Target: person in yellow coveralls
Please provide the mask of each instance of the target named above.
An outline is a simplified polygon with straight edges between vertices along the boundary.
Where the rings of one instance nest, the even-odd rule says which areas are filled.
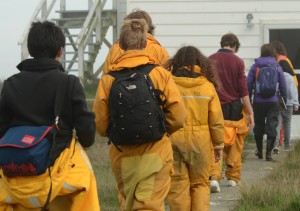
[[[165,68],[171,72],[175,82],[180,92],[188,111],[188,115],[183,128],[174,133],[170,137],[173,149],[174,163],[174,173],[171,178],[171,187],[168,195],[168,199],[170,210],[175,211],[189,210],[192,211],[208,211],[210,208],[210,197],[209,180],[212,156],[217,163],[222,155],[224,135],[224,122],[220,102],[214,86],[216,84],[213,76],[213,67],[210,61],[196,48],[192,46],[186,46],[179,49],[173,58],[168,61]],[[212,144],[215,154],[212,152]]]
[[[137,19],[144,19],[147,23],[148,27],[147,40],[147,44],[145,48],[145,52],[148,54],[152,61],[156,64],[162,65],[166,62],[169,57],[168,53],[164,47],[155,39],[154,34],[155,27],[152,22],[152,20],[149,14],[145,11],[137,9],[134,9],[131,13],[126,16],[125,16],[124,20]],[[103,74],[107,73],[109,69],[109,66],[113,64],[119,56],[124,50],[120,47],[119,43],[119,39],[118,41],[114,43],[112,47],[110,49],[105,61],[103,68]]]
[[[142,19],[131,19],[125,21],[121,29],[119,44],[124,51],[109,68],[111,71],[101,77],[95,99],[94,108],[96,115],[96,126],[97,130],[101,136],[108,137],[113,144],[110,148],[110,157],[111,167],[116,180],[118,189],[120,210],[124,211],[143,210],[149,210],[164,211],[164,202],[170,187],[171,175],[173,171],[173,159],[171,143],[168,136],[183,127],[186,116],[186,110],[182,99],[174,81],[170,73],[160,66],[156,66],[150,71],[149,76],[152,81],[155,90],[162,90],[164,98],[163,113],[165,119],[167,131],[162,133],[161,138],[155,141],[144,142],[144,140],[139,138],[142,134],[149,132],[152,127],[151,125],[147,129],[139,130],[141,126],[146,124],[148,119],[141,118],[133,115],[141,111],[136,109],[136,105],[129,106],[129,115],[137,121],[133,123],[131,119],[125,121],[125,127],[112,130],[117,127],[127,113],[114,116],[117,105],[123,106],[124,103],[121,98],[125,98],[123,92],[120,92],[120,103],[111,103],[112,88],[117,83],[117,79],[110,74],[121,74],[127,71],[135,71],[130,74],[132,78],[142,75],[144,79],[149,77],[139,72],[141,67],[148,66],[155,63],[144,49],[147,43],[147,35],[148,27],[146,21]],[[120,142],[118,145],[113,136],[127,130],[129,127],[132,132],[124,132],[123,136],[118,137]],[[128,83],[126,90],[142,89],[137,85]],[[143,84],[146,89],[152,90],[154,88],[147,84]],[[147,109],[146,103],[149,99],[140,107],[140,110]],[[125,137],[137,134],[138,135],[130,139]],[[145,111],[147,115],[152,116],[151,112]],[[153,128],[154,132],[160,130],[160,128]],[[156,119],[154,123],[159,122],[162,120]],[[119,120],[115,123],[115,118]],[[115,107],[114,111],[111,107]]]
[[[224,160],[226,167],[225,175],[228,180],[228,186],[235,187],[240,181],[241,177],[242,159],[241,157],[243,149],[244,140],[248,133],[249,129],[252,129],[254,125],[254,119],[253,112],[249,97],[245,72],[244,61],[234,54],[239,51],[240,43],[236,35],[229,33],[222,36],[220,44],[222,49],[208,57],[216,63],[216,71],[218,80],[221,84],[217,91],[221,104],[223,113],[225,130],[224,145],[225,143],[224,152]],[[213,163],[212,175],[211,188],[211,192],[220,192],[219,181],[222,176],[222,168],[220,163]]]
[[[59,211],[80,211],[84,210],[95,211],[100,210],[95,177],[89,160],[84,149],[93,145],[95,138],[95,115],[87,109],[84,92],[78,77],[71,75],[67,75],[65,99],[60,116],[62,121],[60,128],[56,137],[56,144],[54,149],[55,155],[51,158],[56,158],[54,165],[50,167],[51,178],[48,171],[44,174],[32,176],[17,176],[9,177],[5,176],[4,171],[0,168],[0,211],[29,211],[40,210],[42,208]],[[57,79],[63,75],[64,69],[59,61],[65,44],[65,38],[61,29],[50,21],[32,23],[28,36],[27,44],[30,55],[34,58],[24,60],[17,66],[20,72],[8,78],[5,82],[1,93],[0,104],[0,137],[2,137],[10,126],[33,126],[52,125],[55,119],[54,110],[55,96],[58,84]],[[46,202],[49,196],[50,202],[49,208]],[[58,197],[62,203],[54,203]],[[73,130],[76,131],[76,139],[73,135]],[[52,185],[52,192],[49,191]]]

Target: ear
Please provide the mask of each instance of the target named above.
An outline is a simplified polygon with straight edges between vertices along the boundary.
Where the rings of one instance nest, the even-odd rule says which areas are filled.
[[[63,47],[61,47],[58,52],[55,59],[58,61],[61,59],[63,51]]]

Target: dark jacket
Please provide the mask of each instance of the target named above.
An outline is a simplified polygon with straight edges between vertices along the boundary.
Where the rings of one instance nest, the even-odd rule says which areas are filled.
[[[4,82],[0,100],[0,136],[1,138],[9,127],[26,125],[31,126],[53,125],[55,117],[54,112],[54,102],[56,91],[58,77],[64,70],[60,63],[53,59],[43,58],[41,59],[28,59],[20,63],[17,67],[20,71],[20,73],[13,75]],[[67,86],[64,104],[61,114],[62,128],[71,134],[74,128],[79,141],[83,147],[89,147],[94,143],[95,133],[94,113],[87,110],[84,91],[77,76],[69,75],[68,76]]]

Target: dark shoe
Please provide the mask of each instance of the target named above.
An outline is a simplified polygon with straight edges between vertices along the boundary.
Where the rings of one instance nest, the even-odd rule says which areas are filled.
[[[290,151],[291,149],[290,145],[288,145],[284,147],[284,151]]]
[[[263,157],[262,153],[258,152],[258,149],[257,151],[256,149],[255,154],[259,159],[263,159]]]
[[[266,161],[273,161],[273,158],[271,157],[271,153],[266,153]]]

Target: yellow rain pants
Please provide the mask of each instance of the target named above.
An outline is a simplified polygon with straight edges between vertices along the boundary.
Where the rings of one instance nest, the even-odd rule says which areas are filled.
[[[57,159],[53,167],[51,167],[52,187],[51,202],[49,206],[50,210],[61,211],[99,211],[100,209],[98,198],[96,182],[94,174],[88,157],[81,145],[73,139],[70,148],[65,149]],[[38,176],[18,177],[6,178],[0,170],[0,211],[31,211],[40,210],[46,202],[50,186],[50,178],[48,172]],[[52,202],[58,195],[60,199],[60,203],[52,203]]]
[[[120,152],[113,144],[110,149],[110,158],[112,170],[115,176],[117,183],[119,193],[120,211],[126,211],[148,210],[155,211],[165,211],[164,204],[164,200],[166,197],[170,187],[170,177],[173,167],[173,160],[171,144],[167,136],[164,136],[162,140],[141,145],[117,146],[124,152]]]
[[[174,173],[171,180],[171,187],[168,197],[170,208],[173,211],[193,210],[194,211],[209,210],[210,204],[209,176],[211,160],[211,139],[203,139],[199,140],[199,131],[187,131],[183,140],[181,133],[174,133],[172,136],[172,141],[174,161]]]
[[[241,178],[242,158],[242,153],[243,149],[244,141],[249,131],[248,127],[247,126],[247,118],[245,112],[243,112],[243,117],[241,120],[237,121],[224,120],[224,126],[227,127],[235,127],[237,128],[236,132],[236,136],[235,140],[233,144],[229,146],[225,145],[223,152],[223,157],[225,165],[226,163],[226,167],[225,176],[226,176],[228,180],[233,180],[237,182],[238,183],[239,182]],[[220,180],[222,177],[222,160],[218,161],[220,162],[215,163],[213,162],[211,171],[211,175],[212,179],[216,180]],[[225,130],[226,133],[226,131],[231,131],[229,130]]]

